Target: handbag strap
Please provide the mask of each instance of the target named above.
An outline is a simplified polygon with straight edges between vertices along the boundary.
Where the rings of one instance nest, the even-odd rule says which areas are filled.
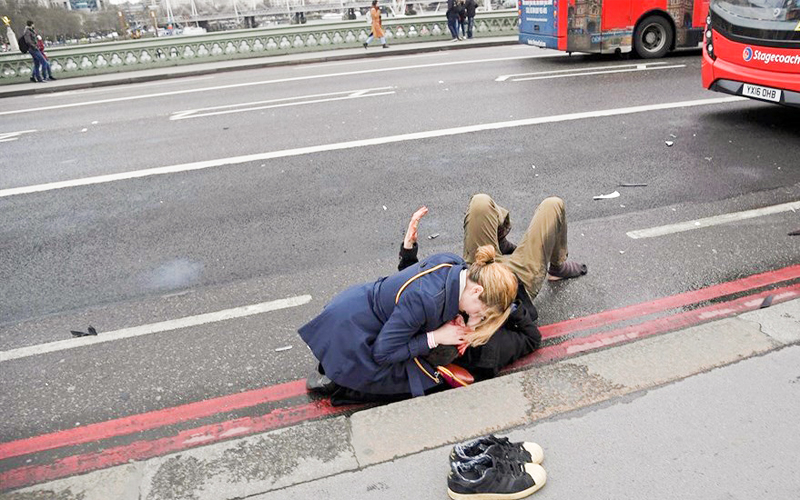
[[[412,282],[421,277],[440,269],[453,266],[453,264],[447,263],[442,263],[427,270],[419,273],[410,278],[401,286],[396,295],[395,304],[398,304],[402,293]],[[414,357],[414,361],[421,371],[436,383],[440,383],[439,375],[438,371],[432,375],[420,362],[418,358]]]

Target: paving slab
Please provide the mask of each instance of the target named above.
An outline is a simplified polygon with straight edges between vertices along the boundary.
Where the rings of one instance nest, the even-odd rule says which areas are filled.
[[[141,500],[171,500],[175,499],[212,500],[239,498],[357,468],[357,463],[348,439],[348,423],[346,417],[336,417],[235,440],[193,449],[147,461],[141,488]]]
[[[139,462],[66,478],[0,495],[0,499],[6,500],[140,500],[140,487],[144,470],[144,463]]]
[[[382,462],[428,448],[482,434],[526,423],[526,410],[528,402],[522,393],[519,376],[507,376],[471,386],[357,412],[351,418],[352,444],[360,465],[364,466]]]
[[[800,301],[794,300],[772,306],[743,314],[738,317],[742,320],[755,322],[760,325],[761,331],[778,341],[784,344],[790,344],[800,341]]]

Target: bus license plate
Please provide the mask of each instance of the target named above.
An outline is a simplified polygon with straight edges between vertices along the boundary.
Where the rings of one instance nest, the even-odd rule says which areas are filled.
[[[747,84],[744,84],[742,93],[745,96],[776,102],[780,102],[781,94],[781,90]]]

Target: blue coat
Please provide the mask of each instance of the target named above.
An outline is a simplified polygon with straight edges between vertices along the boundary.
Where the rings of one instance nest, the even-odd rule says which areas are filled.
[[[419,357],[430,353],[425,332],[433,331],[454,318],[459,312],[460,272],[467,267],[463,259],[449,252],[434,255],[391,276],[379,279],[375,282],[351,287],[335,297],[317,317],[299,329],[299,334],[309,346],[331,380],[344,387],[372,394],[410,394],[418,396],[439,383],[435,368]]]

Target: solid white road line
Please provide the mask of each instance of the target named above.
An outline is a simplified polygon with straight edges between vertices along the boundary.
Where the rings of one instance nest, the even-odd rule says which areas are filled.
[[[510,79],[510,81],[517,82],[561,78],[567,78],[584,76],[610,74],[619,73],[648,71],[669,69],[682,68],[687,66],[683,64],[678,65],[671,65],[650,67],[646,67],[642,65],[623,69],[618,69],[594,71],[588,71],[574,72],[559,74],[554,74],[531,77],[514,77]]]
[[[102,332],[95,336],[78,337],[65,340],[14,349],[0,352],[0,362],[102,343],[156,333],[181,329],[199,325],[254,315],[276,310],[299,306],[310,302],[312,298],[309,294],[272,301],[250,305],[209,313],[156,323],[107,332]]]
[[[394,94],[394,91],[387,92],[369,93],[376,91],[392,89],[392,87],[377,88],[354,90],[292,97],[253,102],[219,106],[174,112],[170,117],[171,121],[193,118],[243,112],[282,107],[351,99]]]
[[[568,69],[516,74],[502,75],[495,79],[495,81],[500,82],[519,77],[526,77],[544,75],[567,73],[579,73],[585,71],[606,70],[628,68],[645,68],[648,66],[666,65],[666,62],[654,62],[650,63],[627,64],[619,65],[610,65],[587,67],[579,67]]]
[[[134,86],[138,89],[142,87],[172,85],[172,84],[189,83],[197,81],[208,80],[215,78],[215,76],[202,76],[204,77],[181,78],[153,81],[154,82],[133,83],[89,89],[83,89],[70,91],[49,93],[47,94],[33,95],[34,99],[50,99],[63,96],[82,96],[87,94],[106,93],[129,90]]]
[[[686,65],[673,65],[669,66],[661,66],[657,67],[640,69],[638,68],[590,72],[547,76],[522,78],[511,80],[516,82],[560,78],[608,74],[631,72],[636,72],[667,69],[680,68],[686,67]]]
[[[210,168],[324,152],[450,136],[485,131],[602,117],[606,117],[663,110],[728,103],[746,100],[748,98],[732,96],[725,97],[630,107],[596,111],[574,113],[509,121],[466,126],[344,142],[247,155],[188,163],[65,181],[0,190],[0,198],[5,197],[79,186],[91,185],[130,179]]]
[[[800,210],[800,201],[796,201],[787,203],[750,210],[725,214],[673,224],[633,231],[626,233],[630,238],[637,239],[655,237],[732,222],[768,215],[791,211],[795,211]]]
[[[566,56],[566,53],[549,54],[483,59],[468,61],[453,61],[385,68],[377,68],[346,72],[293,77],[271,80],[224,85],[201,88],[180,90],[150,94],[105,99],[24,109],[5,111],[0,111],[0,116],[7,115],[87,106],[134,100],[149,99],[161,97],[246,87],[318,79],[386,72],[455,65],[462,65],[524,59],[533,59],[545,57],[553,57]]]

